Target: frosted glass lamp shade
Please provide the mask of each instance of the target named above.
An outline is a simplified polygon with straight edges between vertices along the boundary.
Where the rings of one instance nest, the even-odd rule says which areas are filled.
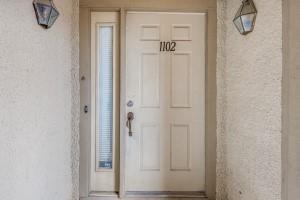
[[[59,16],[59,13],[54,4],[52,0],[34,0],[33,3],[38,23],[40,25],[47,29],[51,27]]]
[[[240,34],[245,35],[253,31],[255,23],[257,12],[256,8],[252,0],[243,0],[242,4],[236,14],[234,18],[233,22],[240,33]]]

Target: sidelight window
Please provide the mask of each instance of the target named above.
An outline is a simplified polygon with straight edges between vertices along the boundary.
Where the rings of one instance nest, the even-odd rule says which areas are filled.
[[[114,30],[112,25],[100,25],[98,31],[98,59],[97,74],[98,78],[97,83],[97,96],[96,105],[97,109],[96,114],[96,145],[97,167],[99,169],[112,169],[113,167],[113,127],[113,40]]]

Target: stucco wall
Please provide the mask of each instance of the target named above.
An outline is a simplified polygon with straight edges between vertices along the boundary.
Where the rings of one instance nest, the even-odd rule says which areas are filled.
[[[284,131],[283,144],[284,150],[283,155],[284,179],[284,183],[283,192],[284,190],[283,200],[292,200],[299,199],[300,195],[300,136],[299,132],[300,128],[300,77],[300,36],[300,26],[299,22],[300,16],[300,0],[286,0],[284,3],[284,53],[284,76],[283,87],[284,95],[283,102],[284,108],[283,112],[284,116],[283,131]]]
[[[282,94],[281,90],[282,72],[282,0],[254,0],[258,10],[258,15],[254,32],[246,36],[240,35],[233,25],[232,20],[241,2],[240,0],[218,0],[218,64],[217,68],[218,94],[217,112],[218,116],[218,141],[217,188],[219,200],[281,200],[281,100]]]
[[[76,176],[78,156],[73,160],[71,149],[77,149],[77,127],[78,99],[75,94],[78,90],[78,49],[78,29],[77,9],[78,5],[77,0],[55,0],[57,7],[61,14],[58,20],[50,30],[45,30],[37,24],[31,0],[0,0],[0,103],[1,107],[0,122],[0,200],[63,200],[72,199],[72,194],[78,184]]]

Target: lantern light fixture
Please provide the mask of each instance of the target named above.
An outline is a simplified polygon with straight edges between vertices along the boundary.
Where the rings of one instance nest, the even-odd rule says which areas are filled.
[[[253,31],[255,23],[257,12],[256,8],[253,1],[251,0],[242,0],[242,4],[238,10],[234,18],[233,22],[240,33],[240,34],[245,35]]]
[[[47,29],[51,27],[59,16],[59,13],[53,2],[53,0],[34,0],[33,3],[34,8],[36,15],[39,26],[40,25]]]

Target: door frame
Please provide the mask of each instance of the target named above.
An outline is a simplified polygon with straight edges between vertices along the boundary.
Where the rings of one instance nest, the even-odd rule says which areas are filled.
[[[156,0],[142,0],[138,3],[131,3],[130,0],[113,0],[109,1],[85,0],[81,0],[80,5],[80,77],[86,77],[80,84],[81,90],[80,96],[81,100],[80,129],[80,172],[79,170],[80,180],[79,187],[81,199],[98,199],[109,196],[123,198],[131,196],[126,194],[125,187],[125,160],[126,156],[125,151],[126,147],[125,138],[127,132],[126,127],[123,122],[126,121],[126,89],[125,85],[126,81],[126,20],[127,12],[135,11],[138,12],[159,12],[206,13],[206,45],[205,90],[205,159],[206,163],[205,170],[205,194],[211,200],[215,199],[216,187],[216,107],[216,64],[217,30],[217,23],[216,0],[204,0],[203,2],[196,0],[183,0],[176,0],[176,4],[173,0],[161,0],[163,4],[157,5]],[[119,194],[99,194],[89,191],[90,171],[90,156],[89,152],[90,148],[90,131],[84,128],[86,123],[90,123],[90,115],[84,115],[84,106],[90,104],[89,99],[91,95],[89,89],[90,81],[88,77],[90,74],[90,56],[91,52],[90,41],[90,32],[91,12],[118,12],[120,17],[119,22],[119,34],[120,84],[120,151]]]

